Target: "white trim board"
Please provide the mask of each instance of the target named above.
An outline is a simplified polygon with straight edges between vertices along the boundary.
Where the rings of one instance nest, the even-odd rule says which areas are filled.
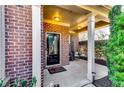
[[[34,5],[32,7],[32,61],[33,59],[32,66],[33,64],[32,69],[32,77],[34,77],[35,76],[37,80],[37,82],[36,86],[40,87],[41,85],[41,7],[37,5],[38,6]]]
[[[3,79],[5,78],[5,21],[4,12],[5,14],[4,9],[4,5],[1,5],[0,8],[0,78]]]

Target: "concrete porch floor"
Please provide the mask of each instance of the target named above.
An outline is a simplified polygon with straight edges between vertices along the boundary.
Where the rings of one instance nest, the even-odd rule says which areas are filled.
[[[89,83],[92,83],[87,79],[86,75],[87,77],[87,63],[86,61],[81,59],[78,59],[74,61],[70,61],[70,64],[65,66],[64,67],[68,70],[66,71],[54,74],[49,74],[48,70],[46,68],[44,71],[44,87],[50,86],[52,84],[60,84],[60,87],[78,87],[82,86],[86,84],[90,84],[85,86],[87,87],[91,87],[95,86]],[[94,79],[99,79],[103,77],[108,75],[108,71],[107,67],[102,65],[96,64],[95,63],[96,69],[96,78]]]

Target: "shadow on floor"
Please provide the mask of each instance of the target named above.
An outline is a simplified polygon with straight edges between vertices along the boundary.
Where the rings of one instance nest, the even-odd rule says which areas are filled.
[[[112,83],[109,79],[107,75],[106,77],[104,77],[100,79],[94,81],[93,84],[97,87],[112,87]]]

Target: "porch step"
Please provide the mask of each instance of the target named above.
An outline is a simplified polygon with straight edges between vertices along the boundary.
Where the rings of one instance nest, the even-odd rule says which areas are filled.
[[[91,81],[87,79],[83,79],[82,81],[74,85],[71,86],[74,87],[83,87],[89,84],[91,84]]]
[[[90,84],[83,86],[86,87],[96,87],[96,86],[90,83]]]

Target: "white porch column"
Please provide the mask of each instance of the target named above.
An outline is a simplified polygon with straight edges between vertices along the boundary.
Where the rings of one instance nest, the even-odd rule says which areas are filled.
[[[95,70],[94,56],[94,38],[95,24],[95,18],[92,14],[88,19],[88,58],[87,71],[88,71],[87,74],[87,78],[91,81],[93,81],[93,77]]]
[[[41,15],[40,6],[33,5],[32,8],[32,58],[33,62],[32,65],[33,63],[32,70],[32,77],[35,76],[37,80],[37,85],[35,85],[40,87],[41,85]]]

